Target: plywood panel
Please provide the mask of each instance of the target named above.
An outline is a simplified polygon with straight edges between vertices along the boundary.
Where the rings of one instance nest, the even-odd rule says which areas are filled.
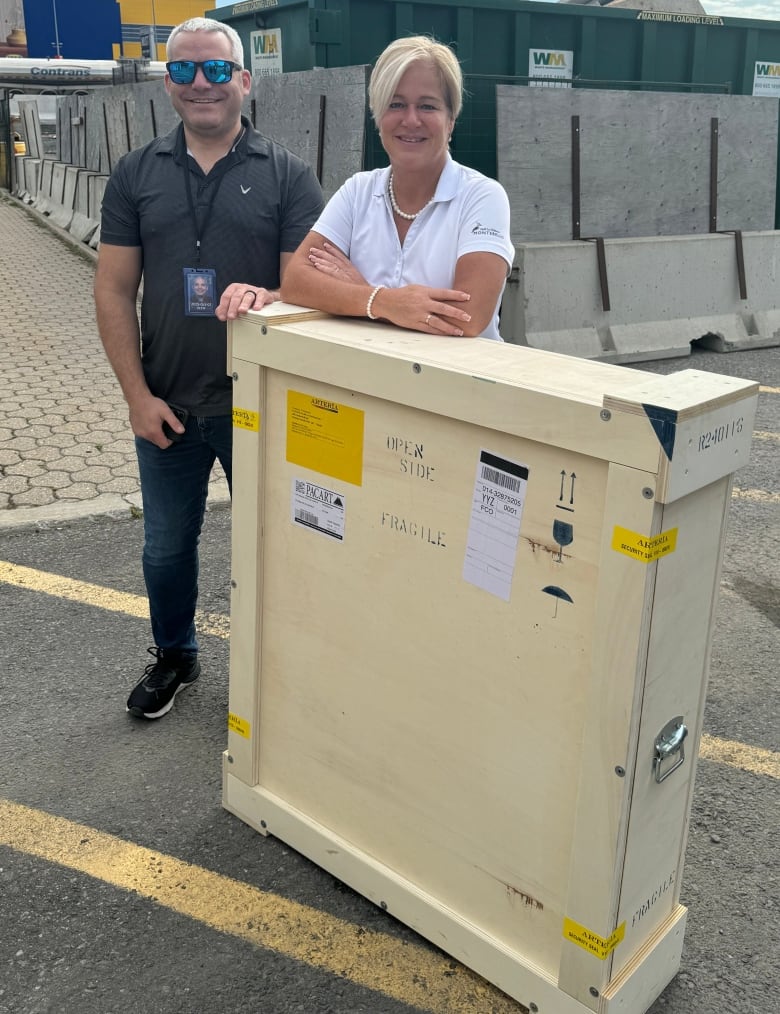
[[[520,934],[527,942],[526,957],[552,975],[557,972],[576,791],[570,772],[580,766],[586,678],[592,652],[593,600],[589,593],[600,551],[605,464],[571,453],[563,455],[534,443],[312,382],[274,374],[267,386],[266,441],[271,450],[264,488],[264,585],[275,589],[264,605],[263,665],[264,695],[260,715],[260,768],[264,786],[327,827],[337,812],[343,836],[366,852],[378,855],[400,876],[429,888],[443,903],[506,944]],[[505,601],[463,580],[477,464],[481,449],[527,466],[531,475],[510,595]],[[279,460],[285,444],[286,392],[290,387],[365,414],[364,469],[359,489]],[[344,498],[346,531],[341,543],[290,523],[290,494],[295,480],[306,480],[333,488]],[[577,498],[576,547],[564,549],[554,541],[562,463],[590,491]],[[566,757],[559,765],[540,764],[553,740]],[[306,559],[298,579],[290,581],[290,560]],[[566,596],[550,593],[562,585]],[[307,719],[319,715],[316,729]]]
[[[497,87],[499,178],[509,192],[514,242],[572,239],[572,116],[579,116],[581,236],[630,237],[702,233],[710,231],[710,162],[711,120],[718,119],[718,229],[771,230],[774,226],[777,149],[777,118],[775,106],[766,99],[741,96],[573,89],[540,89],[503,85]]]

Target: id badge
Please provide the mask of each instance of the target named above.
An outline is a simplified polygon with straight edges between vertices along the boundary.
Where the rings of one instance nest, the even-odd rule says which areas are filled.
[[[214,316],[217,303],[216,296],[216,270],[206,268],[190,268],[184,267],[183,272],[184,298],[184,311],[186,316]]]

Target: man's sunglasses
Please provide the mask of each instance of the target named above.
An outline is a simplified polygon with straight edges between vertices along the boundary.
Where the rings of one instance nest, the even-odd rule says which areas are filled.
[[[166,62],[166,67],[171,80],[174,84],[191,84],[194,80],[199,67],[202,71],[207,81],[214,84],[228,83],[231,79],[234,71],[243,69],[237,64],[231,61],[219,59],[212,59],[200,62],[185,60]]]

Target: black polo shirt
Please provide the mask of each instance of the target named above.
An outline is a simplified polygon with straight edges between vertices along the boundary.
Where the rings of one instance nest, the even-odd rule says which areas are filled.
[[[217,298],[232,281],[278,289],[280,252],[294,252],[323,208],[322,192],[313,172],[305,162],[255,130],[243,117],[245,132],[234,149],[205,174],[187,152],[182,124],[168,134],[122,157],[109,179],[102,206],[101,243],[143,248],[143,292],[141,322],[143,368],[150,390],[157,396],[204,416],[231,413],[232,401],[231,383],[226,374],[226,325],[213,317],[186,317],[183,268],[215,268]],[[193,204],[201,232],[200,257],[196,250],[197,232],[187,195],[184,173],[188,171]]]

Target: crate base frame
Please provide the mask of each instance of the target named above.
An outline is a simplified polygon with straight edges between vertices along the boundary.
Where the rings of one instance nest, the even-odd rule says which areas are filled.
[[[230,754],[226,750],[223,756],[223,807],[264,836],[273,835],[436,945],[446,940],[446,952],[524,1005],[535,1004],[539,1010],[563,1014],[584,1014],[593,1010],[560,991],[556,982],[511,950],[497,948],[494,940],[428,895],[334,833],[259,786],[249,787],[230,773]],[[688,908],[678,904],[621,975],[612,982],[594,1008],[601,1014],[647,1010],[679,970]],[[642,977],[638,981],[636,971],[641,964]]]

